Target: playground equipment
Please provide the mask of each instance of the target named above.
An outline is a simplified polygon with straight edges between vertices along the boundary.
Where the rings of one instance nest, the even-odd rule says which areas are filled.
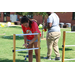
[[[75,46],[75,45],[65,45],[65,39],[66,33],[75,33],[75,31],[63,31],[63,41],[62,50],[63,48],[62,55],[62,62],[64,62],[65,52],[65,47],[71,47]],[[71,60],[75,60],[75,59],[71,59]],[[68,59],[67,58],[67,60],[68,60]]]
[[[38,62],[40,62],[40,34],[38,33],[30,33],[28,34],[13,34],[13,62],[15,62],[15,57],[16,51],[20,51],[29,50],[38,49]],[[16,48],[16,36],[23,36],[24,35],[38,35],[38,48],[34,48],[24,49],[16,50],[15,46]]]

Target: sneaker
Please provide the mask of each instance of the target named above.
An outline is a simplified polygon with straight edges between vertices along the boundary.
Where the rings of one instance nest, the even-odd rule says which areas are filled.
[[[51,60],[51,57],[47,57],[49,56],[43,58],[46,59]]]
[[[60,57],[55,57],[55,60],[61,60]]]

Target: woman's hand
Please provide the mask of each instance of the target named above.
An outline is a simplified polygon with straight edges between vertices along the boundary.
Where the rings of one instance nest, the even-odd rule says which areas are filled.
[[[23,46],[27,47],[27,46],[26,42],[24,45],[23,43]]]
[[[22,45],[26,47],[24,48],[28,48],[29,44],[26,43]]]

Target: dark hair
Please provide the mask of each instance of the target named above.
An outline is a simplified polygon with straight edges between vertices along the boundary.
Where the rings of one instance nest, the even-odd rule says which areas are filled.
[[[28,18],[25,16],[23,16],[21,20],[21,24],[26,23],[28,23],[29,20],[29,26],[31,29],[31,25],[32,21]]]

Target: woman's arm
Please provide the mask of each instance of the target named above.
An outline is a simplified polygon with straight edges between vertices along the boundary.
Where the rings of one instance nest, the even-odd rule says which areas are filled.
[[[23,47],[24,45],[27,49],[28,47],[28,46],[34,42],[37,38],[39,36],[35,35],[34,34],[34,38],[30,41],[29,42],[24,44]],[[35,31],[35,33],[36,33],[36,32]]]
[[[26,45],[26,38],[27,40],[26,36],[27,35],[24,35],[24,42]],[[26,34],[27,33],[23,33],[25,34]]]
[[[36,35],[34,35],[34,38],[28,43],[31,44],[36,40],[38,36]],[[38,31],[34,32],[34,33],[38,33],[36,32]]]

